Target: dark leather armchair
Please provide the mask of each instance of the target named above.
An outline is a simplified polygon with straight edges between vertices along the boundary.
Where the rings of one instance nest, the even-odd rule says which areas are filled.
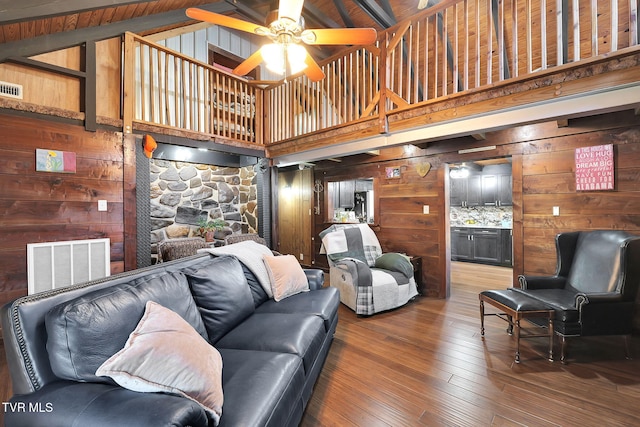
[[[554,330],[562,340],[562,362],[566,357],[566,338],[575,336],[620,335],[625,336],[625,349],[629,357],[629,338],[632,332],[635,301],[640,285],[640,236],[634,236],[623,231],[605,230],[562,233],[556,236],[557,268],[554,276],[519,276],[520,291],[545,303],[556,311]]]

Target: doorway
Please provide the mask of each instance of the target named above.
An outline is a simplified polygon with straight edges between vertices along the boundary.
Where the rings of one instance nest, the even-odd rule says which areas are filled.
[[[447,207],[447,232],[449,237],[448,256],[450,263],[449,292],[455,292],[455,283],[465,283],[473,276],[473,282],[486,289],[513,285],[513,194],[511,157],[449,163],[446,183],[449,196]]]

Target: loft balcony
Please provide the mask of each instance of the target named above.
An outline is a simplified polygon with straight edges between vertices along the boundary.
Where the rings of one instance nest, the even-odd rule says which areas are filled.
[[[320,63],[326,77],[315,84],[302,75],[288,77],[286,82],[265,82],[242,79],[129,33],[125,35],[124,112],[124,131],[158,129],[167,132],[183,131],[193,138],[261,149],[278,164],[352,154],[410,142],[420,146],[439,138],[472,135],[481,141],[483,132],[538,120],[566,120],[577,116],[638,107],[640,96],[637,1],[617,1],[446,0],[381,33],[375,45],[348,49]]]

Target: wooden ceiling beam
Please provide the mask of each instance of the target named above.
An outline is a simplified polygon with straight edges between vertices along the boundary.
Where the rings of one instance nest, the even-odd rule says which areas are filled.
[[[310,21],[315,23],[319,25],[314,25],[314,27],[323,28],[339,28],[341,27],[338,23],[334,21],[323,12],[317,7],[310,3],[305,2],[303,9],[303,15],[307,21],[307,28]]]
[[[254,8],[238,2],[234,0],[224,0],[231,6],[241,15],[255,23],[262,25],[265,25],[266,16],[265,16],[258,12]]]
[[[395,19],[387,14],[374,0],[354,0],[354,3],[359,6],[362,10],[382,28],[389,28],[397,23]]]
[[[345,26],[351,28],[355,27],[355,25],[348,12],[343,1],[344,0],[333,0],[333,2],[337,9]]]
[[[150,2],[154,0],[71,0],[48,2],[44,2],[41,0],[6,0],[1,2],[0,7],[1,12],[0,17],[0,24],[7,24],[22,21],[32,21],[45,18],[72,14],[106,8],[109,8],[134,4]]]
[[[13,42],[3,43],[0,52],[0,63],[4,62],[10,57],[27,57],[80,45],[88,40],[97,41],[120,36],[128,31],[143,32],[192,20],[185,15],[185,8],[173,11],[135,18],[104,25],[36,37]],[[203,9],[218,13],[228,12],[234,10],[232,6],[224,2],[198,6]]]

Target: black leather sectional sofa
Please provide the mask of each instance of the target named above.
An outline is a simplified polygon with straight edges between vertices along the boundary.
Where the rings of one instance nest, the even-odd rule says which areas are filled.
[[[339,294],[335,288],[323,287],[323,271],[305,270],[311,290],[291,296],[278,302],[268,297],[251,271],[234,257],[203,254],[112,276],[101,280],[20,298],[2,308],[1,314],[4,342],[14,393],[5,415],[7,427],[44,425],[53,426],[209,426],[214,424],[201,405],[188,398],[166,393],[147,393],[127,390],[109,378],[95,375],[96,368],[122,347],[140,320],[148,301],[153,301],[179,314],[208,342],[218,350],[222,358],[222,386],[224,398],[219,426],[298,426],[328,353],[338,319]]]

